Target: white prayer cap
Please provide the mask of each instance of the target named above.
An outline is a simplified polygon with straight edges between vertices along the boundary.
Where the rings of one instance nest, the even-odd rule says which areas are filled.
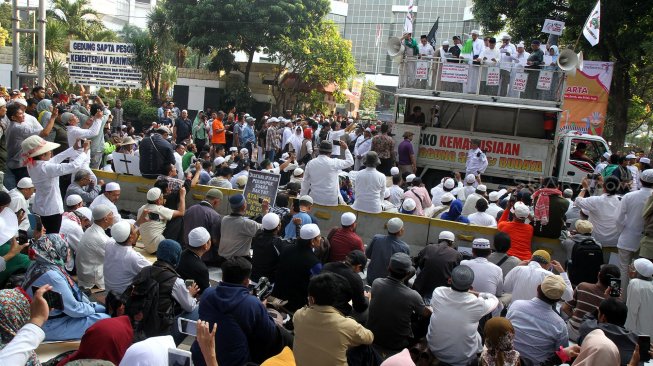
[[[304,175],[304,170],[301,168],[297,168],[293,170],[293,176],[297,177],[302,175],[303,173]]]
[[[490,249],[490,242],[488,239],[482,238],[477,238],[473,240],[472,247],[474,249]]]
[[[511,40],[511,36],[508,34],[504,34],[506,35],[503,35],[501,39],[504,40]]]
[[[448,189],[452,189],[455,187],[455,183],[454,179],[450,178],[446,178],[444,181],[443,186]]]
[[[66,199],[66,206],[74,206],[82,202],[82,198],[80,195],[72,194],[73,195],[69,195]]]
[[[242,148],[241,150],[240,148],[240,153],[243,154],[248,154],[248,149],[246,148]]]
[[[487,187],[484,185],[479,185],[476,187],[476,191],[477,190],[481,192],[485,192],[487,191]]]
[[[384,192],[384,198],[386,199],[390,197],[391,193],[389,189],[385,189]]]
[[[629,154],[624,158],[629,159],[636,159],[636,156],[633,154]]]
[[[147,201],[154,201],[158,200],[161,196],[162,192],[161,189],[154,187],[155,188],[151,188],[147,193],[147,197],[146,195]]]
[[[272,230],[276,229],[279,225],[280,221],[280,219],[278,215],[274,213],[267,213],[262,219],[262,226],[264,230]]]
[[[289,154],[286,152],[284,153],[283,153],[280,159],[285,161],[286,160],[289,158]]]
[[[399,174],[399,171],[398,167],[392,167],[390,171],[391,175],[394,176]]]
[[[228,150],[231,152],[237,152],[238,150],[238,148],[236,147],[232,147]]]
[[[110,182],[105,185],[105,192],[119,191],[120,190],[120,186],[118,183],[114,182]]]
[[[306,240],[311,240],[315,238],[320,235],[320,231],[319,227],[315,224],[306,224],[301,227],[300,232],[300,238]]]
[[[81,214],[86,218],[91,221],[93,220],[92,211],[87,207],[81,207],[75,210],[75,211]]]
[[[653,183],[653,169],[645,169],[640,175],[640,180],[647,183]]]
[[[214,166],[218,166],[224,163],[225,162],[225,158],[220,156],[214,159]]]
[[[23,107],[27,107],[27,103],[25,99],[21,98],[17,98],[19,99],[14,100],[14,104],[15,103],[25,106]]]
[[[341,225],[344,226],[350,226],[356,222],[356,215],[350,212],[346,212],[342,214],[341,219]]]
[[[603,155],[603,156],[605,159],[609,159],[611,155],[610,152],[605,152]]]
[[[473,30],[472,29],[471,34],[474,34],[479,35],[480,34],[479,30]]]
[[[395,234],[399,232],[403,227],[403,221],[399,218],[396,217],[389,219],[386,225],[388,233],[393,234]]]
[[[516,47],[519,48],[524,48],[525,46],[523,42],[524,41],[520,42],[519,42]]]
[[[203,227],[197,227],[189,232],[188,237],[188,242],[189,246],[194,247],[199,247],[207,243],[211,238],[209,232]]]
[[[4,98],[0,98],[0,107],[6,106],[7,103],[6,102]]]
[[[643,157],[639,159],[640,163],[650,164],[650,162],[651,162],[649,158]]]
[[[110,231],[113,238],[117,243],[122,243],[126,242],[128,238],[131,233],[131,224],[125,220],[122,220],[112,226]]]
[[[447,47],[450,43],[448,41],[444,41],[442,44],[443,46],[447,45]]]
[[[447,203],[451,202],[455,199],[454,195],[449,192],[443,194],[441,198],[441,202],[443,203]]]
[[[406,177],[406,181],[407,183],[411,183],[414,179],[415,177],[416,179],[416,175],[415,174],[411,174]]]
[[[489,194],[489,200],[490,202],[494,202],[498,201],[501,196],[499,192],[498,191],[494,191]]]
[[[439,233],[438,240],[442,240],[455,241],[455,235],[450,231],[442,231]]]
[[[530,212],[530,210],[528,206],[521,202],[516,202],[512,210],[512,211],[515,215],[518,218],[523,219],[529,216]]]
[[[645,258],[639,258],[634,261],[634,266],[637,272],[641,275],[645,277],[649,277],[653,276],[653,263],[649,260]]]
[[[412,198],[409,198],[405,199],[402,205],[403,210],[409,212],[411,212],[415,210],[416,208],[416,203]]]
[[[29,177],[25,177],[21,179],[20,179],[17,185],[18,188],[22,189],[29,188],[33,188],[34,186],[31,178]]]
[[[468,174],[465,178],[466,183],[471,184],[473,184],[476,180],[476,178],[474,174]]]
[[[573,190],[569,188],[565,189],[564,188],[563,195],[571,197],[572,195],[573,197]]]
[[[99,204],[92,209],[92,214],[93,220],[100,220],[104,218],[110,213],[112,212],[111,207],[110,209],[107,205],[101,204]]]

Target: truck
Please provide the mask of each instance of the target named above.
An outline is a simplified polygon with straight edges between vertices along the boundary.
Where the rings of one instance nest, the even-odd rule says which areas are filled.
[[[535,181],[543,177],[556,177],[562,185],[577,188],[585,177],[594,172],[595,165],[610,148],[602,136],[561,129],[565,116],[561,108],[566,74],[558,69],[529,69],[520,64],[504,65],[476,65],[436,59],[421,59],[406,57],[401,61],[399,83],[395,97],[394,122],[392,128],[397,147],[406,131],[414,133],[412,141],[417,160],[418,174],[428,186],[437,185],[443,177],[465,171],[467,155],[472,139],[479,139],[488,160],[488,166],[481,180],[492,189],[517,183]],[[576,152],[577,147],[585,145],[585,153]]]

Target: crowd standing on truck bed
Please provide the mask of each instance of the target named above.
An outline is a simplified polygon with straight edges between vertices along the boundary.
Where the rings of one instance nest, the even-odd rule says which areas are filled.
[[[0,200],[0,283],[0,365],[38,365],[36,349],[42,341],[81,340],[78,349],[41,362],[50,365],[164,365],[188,354],[195,365],[559,365],[638,365],[647,359],[653,327],[653,171],[648,158],[637,152],[619,151],[595,161],[585,156],[583,145],[576,145],[574,160],[586,160],[596,171],[584,178],[579,192],[562,188],[553,176],[492,191],[482,181],[487,162],[483,141],[470,138],[465,172],[455,172],[428,188],[419,177],[410,131],[396,147],[390,125],[319,113],[312,115],[253,116],[236,111],[202,110],[193,118],[170,102],[161,104],[158,120],[138,131],[124,119],[120,100],[112,108],[100,97],[53,94],[40,86],[25,95],[15,90],[0,100],[0,170],[5,174]],[[459,249],[455,233],[442,230],[437,241],[412,254],[404,239],[406,214],[499,229],[493,239],[473,238],[471,252]],[[140,175],[154,180],[136,214],[120,211],[120,184],[99,180],[92,170],[118,171],[112,152],[139,157]],[[343,212],[339,226],[322,232],[312,206],[351,205],[356,212],[394,214],[368,243],[357,236],[357,215]],[[246,196],[231,191],[226,199],[222,189],[243,190],[254,169],[279,175],[280,187],[274,205],[263,199],[261,215],[248,217]],[[554,261],[546,250],[532,250],[532,236],[558,239],[567,252],[567,262]],[[187,192],[197,184],[213,186],[199,203],[186,208]],[[604,248],[616,247],[616,264],[605,263]],[[208,274],[211,267],[221,267],[221,280],[215,283]],[[217,213],[223,199],[228,201],[229,215]]]

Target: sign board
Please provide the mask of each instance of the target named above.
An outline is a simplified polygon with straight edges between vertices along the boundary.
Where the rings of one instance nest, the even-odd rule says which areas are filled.
[[[247,202],[247,216],[254,216],[262,213],[262,205],[258,199],[270,201],[270,206],[273,206],[275,202],[280,179],[280,175],[266,172],[250,170],[248,176],[247,184],[244,190],[244,195]]]
[[[524,92],[526,89],[528,77],[528,74],[525,72],[517,72],[512,85],[512,90],[519,92]]]
[[[128,154],[113,152],[112,154],[114,167],[116,173],[124,174],[128,175],[141,176],[139,165],[139,156]]]
[[[487,69],[486,84],[488,86],[498,86],[500,81],[500,69],[497,67],[490,67]]]
[[[562,21],[547,19],[546,19],[543,26],[542,31],[544,33],[546,33],[560,36],[561,35],[564,28],[565,23]]]
[[[550,90],[551,88],[553,76],[553,72],[551,71],[546,71],[542,70],[539,74],[537,85],[537,89],[542,90]]]
[[[415,78],[419,80],[424,80],[428,79],[428,68],[429,64],[430,63],[421,61],[416,63],[416,67]]]
[[[354,78],[352,82],[352,87],[351,91],[354,96],[358,98],[360,98],[362,91],[364,79],[362,78]]]
[[[441,81],[444,82],[465,83],[468,81],[469,65],[463,64],[443,63],[441,70]]]
[[[125,43],[78,41],[72,40],[70,44],[70,50],[68,55],[69,67],[69,77],[71,83],[104,87],[137,88],[142,88],[142,75],[139,69],[134,66],[134,45]]]

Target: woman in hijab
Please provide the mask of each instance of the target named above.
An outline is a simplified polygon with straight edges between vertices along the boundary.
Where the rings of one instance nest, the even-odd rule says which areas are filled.
[[[65,267],[70,258],[68,244],[62,234],[46,234],[36,239],[30,246],[30,256],[35,260],[28,269],[22,287],[27,291],[29,295],[33,296],[32,288],[49,284],[53,287],[52,291],[61,294],[64,309],[52,309],[48,320],[42,328],[45,333],[45,341],[55,341],[75,339],[80,339],[86,330],[96,322],[109,317],[105,312],[105,308],[101,305],[90,301],[66,271]]]
[[[109,361],[115,365],[119,364],[128,348],[132,345],[133,339],[133,329],[130,320],[128,316],[120,316],[118,317],[101,320],[90,327],[84,334],[81,340],[79,349],[58,363],[57,366],[64,366],[69,362],[79,360],[100,360]]]
[[[451,203],[449,210],[441,215],[441,219],[444,220],[459,222],[464,223],[470,223],[467,217],[461,215],[463,206],[463,202],[457,199]]]
[[[171,348],[176,348],[176,346],[172,336],[161,336],[157,337],[152,337],[132,345],[128,348],[119,366],[157,366],[168,365],[168,350]]]
[[[516,366],[520,365],[519,352],[515,350],[513,346],[514,336],[514,329],[511,323],[508,319],[501,317],[494,317],[487,321],[484,328],[485,344],[481,355],[480,362],[480,366]]]
[[[37,104],[36,111],[37,109],[38,121],[42,124],[40,125],[45,126],[51,115],[52,109],[52,101],[48,99],[43,99]]]
[[[290,137],[289,142],[293,150],[296,154],[296,156],[299,155],[300,151],[301,151],[302,143],[304,139],[303,132],[301,126],[296,126],[295,129],[294,134]]]
[[[30,318],[30,302],[26,294],[18,289],[13,289],[9,290],[0,290],[0,349],[4,349],[7,345],[16,335],[20,328],[29,322]],[[30,357],[25,365],[28,366],[40,365],[36,353],[32,351]]]
[[[575,366],[616,366],[620,365],[620,355],[617,347],[611,340],[607,338],[602,330],[596,329],[588,334],[584,339],[579,353],[572,365]]]

